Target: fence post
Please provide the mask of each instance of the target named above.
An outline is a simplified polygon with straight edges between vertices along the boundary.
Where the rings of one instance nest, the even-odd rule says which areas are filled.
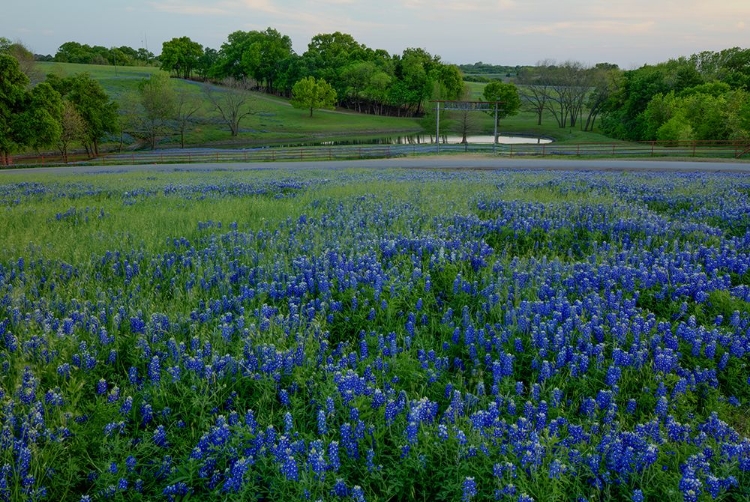
[[[612,155],[614,158],[615,154],[615,150],[616,146],[613,142],[612,147]]]

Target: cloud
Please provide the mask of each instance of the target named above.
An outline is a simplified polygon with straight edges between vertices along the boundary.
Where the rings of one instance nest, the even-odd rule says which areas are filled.
[[[151,4],[154,9],[158,11],[176,14],[181,14],[198,16],[211,15],[226,15],[230,13],[228,10],[223,7],[221,3],[215,4],[214,6],[195,4],[178,0],[167,0],[164,2]]]

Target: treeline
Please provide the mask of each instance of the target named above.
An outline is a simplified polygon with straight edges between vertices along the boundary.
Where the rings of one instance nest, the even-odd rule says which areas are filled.
[[[708,51],[654,65],[647,65],[637,69],[617,73],[610,84],[609,95],[603,105],[601,126],[603,133],[614,138],[634,141],[729,140],[750,138],[750,49],[732,48],[716,52]]]
[[[517,76],[523,69],[528,67],[518,65],[514,66],[497,65],[480,62],[470,64],[459,64],[458,67],[464,75],[464,80],[472,82],[489,82],[498,79],[509,79]]]
[[[156,56],[151,52],[144,48],[134,49],[130,47],[126,46],[107,48],[102,46],[91,46],[71,41],[61,44],[53,58],[37,57],[37,60],[51,60],[56,62],[124,66],[143,66],[158,63]]]
[[[227,79],[251,81],[257,90],[282,96],[289,97],[295,84],[308,76],[326,82],[335,90],[336,105],[365,113],[402,116],[422,115],[426,101],[430,99],[458,99],[464,91],[463,75],[457,66],[442,63],[440,57],[420,48],[407,48],[398,56],[381,49],[372,49],[356,41],[351,35],[339,32],[315,35],[303,55],[293,52],[291,39],[271,27],[263,31],[238,31],[231,33],[218,50],[203,46],[187,37],[176,38],[164,43],[159,59],[161,68],[181,78],[197,78],[219,82]]]

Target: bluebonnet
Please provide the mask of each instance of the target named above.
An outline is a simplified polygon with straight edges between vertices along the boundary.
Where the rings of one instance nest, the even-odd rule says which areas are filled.
[[[466,477],[463,482],[462,487],[462,501],[467,502],[473,499],[477,494],[477,488],[476,483],[473,477]]]

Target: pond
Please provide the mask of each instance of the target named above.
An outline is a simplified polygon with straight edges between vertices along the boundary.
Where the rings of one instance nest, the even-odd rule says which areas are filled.
[[[344,140],[334,140],[317,143],[317,145],[333,146],[340,145],[373,144],[392,144],[396,145],[431,144],[435,144],[435,135],[425,134],[411,134],[409,135],[397,135],[373,138],[368,138]],[[553,141],[548,138],[514,135],[498,135],[498,144],[543,144],[550,143]],[[467,135],[467,142],[470,144],[493,144],[493,135]],[[440,144],[462,144],[462,135],[441,135]]]

